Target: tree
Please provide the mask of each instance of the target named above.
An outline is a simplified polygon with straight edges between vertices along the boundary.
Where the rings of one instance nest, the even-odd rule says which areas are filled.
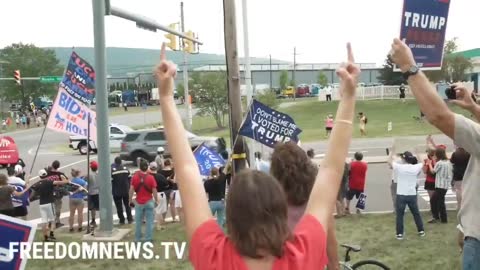
[[[63,67],[59,65],[59,62],[53,50],[48,50],[39,48],[32,44],[15,43],[0,50],[0,58],[6,63],[2,63],[3,77],[13,77],[14,70],[20,70],[21,77],[58,76],[63,76]],[[24,106],[30,99],[34,99],[42,96],[46,96],[52,98],[56,95],[58,84],[43,84],[38,81],[30,80],[22,80],[23,93],[18,85],[13,81],[9,81],[3,84],[3,95],[8,101],[21,100]]]
[[[289,85],[290,86],[291,86],[295,87],[296,83],[293,79],[291,79]]]
[[[383,66],[383,67],[384,68],[379,71],[380,74],[377,78],[382,84],[387,85],[397,85],[402,84],[404,80],[401,73],[399,72],[394,72],[393,67],[394,69],[394,65],[392,61],[387,57]]]
[[[199,114],[202,115],[212,116],[215,120],[217,127],[222,129],[225,125],[225,119],[224,115],[228,112],[228,102],[227,79],[226,72],[193,72],[191,76],[192,80],[192,96],[194,96],[196,106],[199,110]]]
[[[328,84],[328,79],[326,75],[321,71],[320,71],[317,78],[317,83],[323,87],[327,86]]]
[[[275,109],[278,107],[279,103],[279,99],[277,99],[276,93],[272,90],[269,89],[264,91],[256,95],[255,99],[256,99],[260,102],[270,107],[271,108]]]
[[[280,74],[279,82],[280,86],[281,91],[282,90],[286,88],[288,83],[288,71],[284,70],[282,70]]]

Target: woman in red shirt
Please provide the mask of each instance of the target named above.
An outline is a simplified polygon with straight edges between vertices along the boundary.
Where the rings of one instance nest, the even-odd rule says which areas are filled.
[[[287,200],[280,184],[271,176],[259,171],[245,170],[235,175],[230,186],[226,206],[228,237],[221,229],[212,217],[197,164],[191,149],[173,97],[174,78],[176,73],[176,66],[165,58],[165,44],[162,44],[161,63],[154,69],[158,84],[162,115],[169,148],[176,166],[176,173],[185,215],[186,234],[190,242],[190,259],[195,269],[216,269],[220,270],[241,269],[294,269],[311,270],[322,269],[327,265],[326,248],[326,233],[334,208],[352,132],[352,122],[354,117],[356,89],[360,69],[355,65],[350,45],[348,44],[348,62],[341,65],[337,72],[341,82],[340,86],[341,100],[338,106],[336,123],[333,129],[322,167],[313,186],[304,214],[292,233],[287,226]]]

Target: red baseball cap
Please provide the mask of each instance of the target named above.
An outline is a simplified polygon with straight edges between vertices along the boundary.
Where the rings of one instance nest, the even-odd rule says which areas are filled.
[[[98,162],[96,161],[91,161],[90,164],[90,168],[94,170],[97,170],[98,168]]]
[[[443,144],[437,145],[438,148],[441,148],[445,150],[447,149],[447,146]]]

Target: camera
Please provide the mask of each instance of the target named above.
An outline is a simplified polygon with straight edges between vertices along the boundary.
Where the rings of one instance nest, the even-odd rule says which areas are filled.
[[[455,86],[451,85],[453,86],[448,87],[445,91],[445,93],[447,97],[449,100],[453,100],[456,99],[456,95]]]

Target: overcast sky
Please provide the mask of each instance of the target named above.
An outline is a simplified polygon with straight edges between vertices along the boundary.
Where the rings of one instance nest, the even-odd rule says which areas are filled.
[[[298,63],[329,63],[343,61],[345,57],[345,42],[351,40],[358,62],[381,63],[389,50],[391,40],[399,34],[402,0],[248,0],[248,8],[250,55],[257,57],[267,57],[270,53],[273,58],[292,61],[293,57],[293,47],[297,47]],[[93,46],[93,25],[91,0],[16,0],[12,1],[0,1],[0,48],[15,42],[33,43],[39,47],[56,46],[62,47],[83,46]],[[223,25],[223,0],[184,0],[186,28],[198,32],[204,44],[200,52],[224,54]],[[480,12],[480,0],[452,0],[446,38],[459,37],[460,50],[476,48],[480,47],[480,24],[478,20]],[[157,48],[164,39],[164,33],[154,33],[138,29],[133,22],[114,17],[106,17],[107,46],[118,47]],[[113,5],[156,19],[160,24],[167,25],[180,20],[180,0],[110,0]],[[243,34],[241,0],[237,0],[237,15],[238,47],[243,56]]]

